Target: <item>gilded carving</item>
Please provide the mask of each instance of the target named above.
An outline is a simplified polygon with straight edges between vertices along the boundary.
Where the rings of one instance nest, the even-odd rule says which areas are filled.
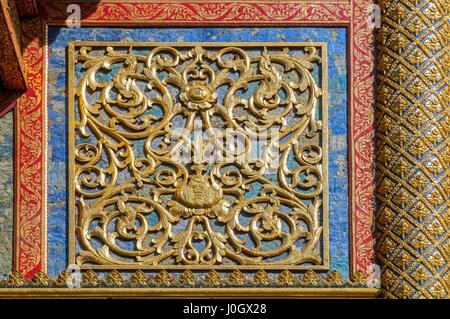
[[[328,268],[328,262],[326,45],[318,43],[298,44],[127,44],[74,44],[70,48],[70,142],[74,150],[70,162],[71,259],[83,267],[109,266],[129,268],[151,268],[157,266],[172,269],[188,266],[207,269],[215,266],[224,268],[272,266],[279,269],[288,266]],[[241,144],[227,145],[227,135],[230,131]],[[160,279],[165,283],[168,279],[160,273]],[[220,154],[219,159],[207,156]],[[237,275],[236,283],[242,282]]]
[[[264,285],[268,285],[269,283],[269,279],[268,275],[265,271],[261,269],[256,272],[254,276],[254,282],[257,284]]]
[[[139,270],[134,273],[133,274],[130,279],[130,285],[133,286],[145,286],[148,284],[148,280],[149,280],[147,276],[143,271]]]
[[[89,270],[83,274],[82,279],[82,285],[85,286],[93,287],[101,285],[102,281],[98,278],[97,273],[92,270]]]
[[[85,288],[93,290],[100,288],[181,288],[206,287],[213,288],[221,288],[242,287],[266,287],[316,288],[362,288],[367,289],[367,279],[365,273],[361,271],[356,271],[353,280],[343,279],[343,275],[334,270],[327,272],[310,270],[295,275],[287,269],[279,273],[267,272],[263,269],[243,272],[237,270],[221,273],[215,270],[211,270],[207,273],[200,271],[193,271],[188,269],[181,273],[175,274],[162,270],[156,274],[152,271],[139,269],[132,273],[126,269],[114,269],[108,272],[98,272],[91,269],[87,269],[73,277],[67,270],[60,273],[57,278],[49,278],[46,274],[39,272],[31,279],[25,278],[18,273],[13,273],[8,280],[0,281],[0,289],[11,288],[54,288],[54,291],[63,290],[67,288]],[[415,275],[422,280],[426,280],[426,273],[419,269]]]
[[[48,275],[41,271],[38,271],[33,277],[32,281],[35,285],[40,286],[45,286],[49,285],[49,280]]]
[[[124,285],[124,281],[122,277],[118,271],[117,270],[113,270],[108,274],[106,282],[107,286],[109,286],[120,287]]]
[[[8,285],[13,286],[23,286],[25,283],[25,279],[21,273],[17,271],[13,271],[9,276],[7,283]]]
[[[179,283],[184,286],[188,286],[190,285],[192,286],[196,284],[196,278],[195,274],[191,271],[190,270],[186,270],[180,275],[179,279]]]
[[[222,281],[218,272],[214,270],[212,270],[206,274],[204,281],[205,285],[209,285],[216,286],[220,285]]]
[[[173,279],[169,273],[167,271],[163,270],[162,269],[155,277],[155,281],[157,285],[162,285],[169,286],[172,284],[173,280]]]
[[[377,105],[377,155],[378,185],[377,196],[379,203],[378,222],[378,256],[382,264],[382,291],[386,298],[446,298],[450,293],[448,278],[450,266],[449,241],[449,223],[444,221],[449,209],[449,194],[447,186],[450,178],[449,161],[448,99],[449,67],[447,62],[449,55],[448,36],[450,3],[446,0],[420,0],[416,1],[396,0],[392,1],[381,1],[382,13],[382,28],[378,36],[380,50]]]
[[[291,272],[287,270],[283,270],[278,277],[278,282],[282,285],[290,286],[294,285],[294,281],[295,281],[293,274]]]

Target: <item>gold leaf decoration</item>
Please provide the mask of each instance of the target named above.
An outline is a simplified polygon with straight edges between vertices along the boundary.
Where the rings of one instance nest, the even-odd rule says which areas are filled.
[[[232,285],[242,286],[243,285],[246,283],[246,279],[242,272],[238,271],[240,270],[236,270],[231,273],[230,273],[228,282]]]
[[[21,286],[25,285],[26,281],[22,274],[16,270],[9,275],[8,284],[8,285],[13,286]]]
[[[49,279],[47,275],[42,271],[38,271],[33,277],[32,281],[35,285],[40,286],[47,286],[49,283]]]
[[[156,275],[155,280],[156,284],[160,285],[164,285],[169,286],[172,284],[173,280],[173,279],[167,271],[163,270]]]
[[[261,285],[268,285],[269,283],[269,278],[267,274],[264,270],[261,269],[256,272],[254,276],[254,282]]]
[[[284,285],[290,286],[294,285],[294,278],[293,274],[289,271],[287,270],[283,270],[278,277],[278,280],[279,284]]]
[[[183,44],[151,43],[134,45],[91,43],[87,46],[77,44],[70,47],[70,133],[70,201],[70,212],[76,222],[70,225],[70,235],[81,249],[69,258],[73,263],[94,268],[98,265],[117,265],[126,270],[161,265],[168,270],[187,266],[201,269],[233,265],[260,268],[266,265],[328,267],[328,236],[323,236],[324,225],[328,223],[326,166],[327,148],[327,101],[323,94],[327,89],[327,75],[323,68],[327,58],[326,45],[321,43],[294,44],[260,43],[226,44]],[[240,145],[228,144],[229,131],[240,141]],[[218,158],[208,158],[210,150]]]
[[[86,287],[87,286],[93,286],[91,287],[99,286],[101,283],[96,273],[92,270],[89,270],[84,273],[83,272],[82,281],[82,286]]]
[[[221,280],[220,275],[217,271],[213,270],[211,270],[206,274],[204,282],[207,285],[211,285],[216,286],[221,284]]]
[[[109,286],[114,286],[119,287],[124,285],[124,281],[120,273],[116,270],[111,270],[113,271],[109,272],[106,280],[106,284]]]
[[[178,282],[182,285],[195,285],[196,281],[196,277],[194,273],[193,272],[189,270],[185,270],[180,276]]]
[[[131,276],[130,281],[131,286],[146,286],[148,283],[148,277],[142,270],[138,270]]]

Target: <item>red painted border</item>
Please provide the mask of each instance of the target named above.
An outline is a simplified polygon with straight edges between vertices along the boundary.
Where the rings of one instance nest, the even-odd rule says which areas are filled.
[[[375,67],[374,31],[368,24],[368,7],[374,2],[371,0],[353,0],[349,40],[350,40],[350,90],[351,94],[350,105],[350,137],[349,158],[351,163],[350,176],[351,190],[350,194],[351,206],[351,246],[352,272],[361,269],[370,272],[370,267],[375,261],[375,239],[374,235],[375,203],[374,199],[375,185],[375,156],[374,151],[375,147],[374,104],[375,99],[374,95]]]
[[[367,7],[372,0],[326,1],[307,2],[303,1],[164,1],[155,3],[102,1],[98,4],[91,2],[80,3],[82,15],[82,26],[173,26],[177,25],[226,26],[275,26],[308,25],[347,26],[349,31],[350,107],[349,140],[350,175],[351,271],[367,270],[374,260],[374,239],[372,231],[374,220],[374,148],[373,73],[374,65],[373,34],[367,23]],[[24,40],[28,45],[25,50],[24,57],[30,90],[18,103],[16,138],[17,161],[16,192],[16,231],[15,268],[30,278],[39,269],[45,269],[46,253],[46,134],[45,75],[45,54],[42,47],[46,36],[45,25],[62,25],[66,18],[65,4],[44,0],[41,5],[43,25],[38,20],[23,26]]]
[[[41,269],[45,269],[46,231],[45,223],[46,217],[46,178],[47,174],[46,165],[46,131],[46,106],[44,102],[45,90],[45,48],[43,35],[45,31],[44,25],[41,19],[23,20],[21,26],[21,35],[25,72],[27,77],[28,91],[18,99],[15,115],[15,197],[14,246],[14,269],[29,277]]]

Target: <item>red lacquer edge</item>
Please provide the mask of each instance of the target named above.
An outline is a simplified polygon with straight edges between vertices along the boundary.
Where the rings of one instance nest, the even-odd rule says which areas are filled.
[[[103,1],[98,4],[90,3],[80,3],[82,15],[82,26],[114,26],[133,27],[142,26],[300,26],[347,26],[349,49],[349,89],[350,93],[349,142],[350,211],[351,273],[357,270],[367,270],[374,261],[374,239],[373,234],[374,204],[373,200],[374,186],[374,126],[373,97],[374,67],[373,36],[367,21],[367,6],[371,4],[372,0],[349,0],[349,2],[312,2],[224,1],[205,2],[193,1],[173,1],[148,3],[138,2],[123,3]],[[14,268],[29,278],[39,270],[46,271],[47,241],[46,235],[47,193],[47,140],[46,81],[45,77],[46,61],[46,25],[64,25],[67,14],[65,4],[44,0],[41,5],[41,19],[29,20],[23,24],[22,31],[24,51],[24,61],[30,90],[19,100],[16,115],[16,144],[15,241]]]
[[[33,276],[37,271],[46,269],[46,200],[47,189],[46,185],[47,171],[46,166],[47,136],[45,93],[46,86],[45,75],[45,25],[40,18],[23,20],[21,24],[21,35],[24,65],[27,78],[28,91],[20,97],[17,103],[15,114],[15,175],[14,254],[14,268],[28,278]]]

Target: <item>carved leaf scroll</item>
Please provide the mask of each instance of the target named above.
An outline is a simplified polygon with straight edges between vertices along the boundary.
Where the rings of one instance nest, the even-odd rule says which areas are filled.
[[[326,74],[321,74],[324,52],[322,45],[297,45],[292,47],[266,44],[245,45],[201,44],[166,45],[150,43],[146,46],[76,46],[72,64],[74,87],[71,92],[72,130],[75,148],[71,155],[71,163],[74,167],[71,178],[74,200],[72,221],[76,247],[76,263],[83,265],[110,265],[130,267],[181,266],[211,267],[216,266],[323,266],[328,247],[324,233],[327,213],[324,203],[327,186],[324,164],[326,132],[325,102],[322,95]],[[217,136],[230,129],[241,142],[241,154]],[[211,149],[229,161],[205,160],[204,152]],[[196,131],[211,132],[208,137],[193,141]],[[190,145],[187,162],[183,162],[177,156]],[[254,140],[265,140],[265,146],[255,145]]]

